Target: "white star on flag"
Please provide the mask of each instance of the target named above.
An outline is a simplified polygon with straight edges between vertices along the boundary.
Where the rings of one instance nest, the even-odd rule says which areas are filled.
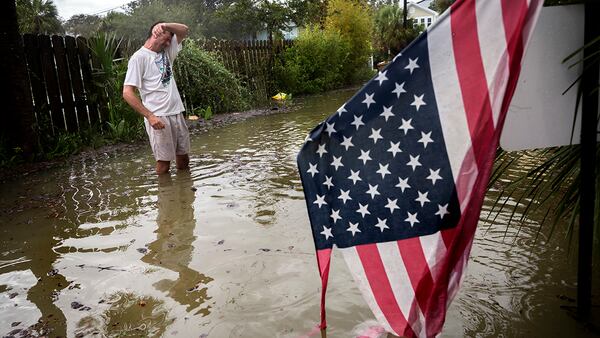
[[[403,179],[399,177],[399,183],[394,187],[398,187],[401,188],[401,191],[404,192],[406,188],[411,188],[411,187],[408,183],[408,178],[404,179]]]
[[[332,229],[330,228],[325,227],[327,226],[323,226],[323,230],[324,229],[320,234],[321,234],[325,236],[325,240],[327,240],[330,238],[328,237],[333,237],[332,232],[331,233]]]
[[[388,198],[387,200],[388,202],[386,206],[384,207],[390,209],[390,212],[392,215],[395,209],[400,209],[397,205],[397,199],[392,200]]]
[[[362,181],[362,180],[359,176],[360,170],[356,171],[350,170],[351,171],[351,175],[347,178],[353,181],[353,184],[356,184],[357,181]]]
[[[344,140],[341,144],[341,145],[345,147],[346,150],[350,149],[348,148],[354,146],[352,142],[351,143],[352,137],[347,137],[343,136]]]
[[[332,210],[330,216],[333,220],[334,225],[337,221],[338,220],[343,218],[339,215],[340,210]]]
[[[417,58],[413,60],[414,59],[409,58],[409,64],[403,69],[408,69],[410,70],[410,74],[412,74],[413,70],[421,67],[417,64],[418,58],[417,56]]]
[[[445,204],[444,206],[438,204],[438,212],[435,213],[435,215],[439,215],[441,220],[442,218],[443,220],[444,215],[449,214],[451,214],[447,211],[448,205],[449,204]]]
[[[389,164],[383,165],[380,162],[379,164],[379,170],[376,171],[376,173],[378,173],[382,176],[382,180],[386,177],[384,176],[391,173],[388,169]]]
[[[414,172],[417,166],[421,166],[421,164],[419,161],[420,155],[418,155],[415,157],[414,158],[411,154],[410,156],[409,154],[410,160],[407,164],[407,165],[412,167],[412,168]]]
[[[423,207],[425,203],[430,202],[430,201],[427,196],[428,196],[428,192],[422,193],[419,190],[418,193],[419,197],[414,200],[420,202],[421,206],[422,207]]]
[[[380,135],[381,129],[378,129],[376,130],[372,128],[372,132],[370,136],[368,138],[374,139],[373,140],[374,144],[376,144],[378,139],[382,139],[384,138]]]
[[[418,219],[417,218],[417,214],[419,213],[415,213],[413,214],[409,212],[407,212],[408,216],[405,220],[405,221],[410,223],[411,227],[413,227],[415,223],[420,223]]]
[[[385,231],[383,230],[385,229],[389,229],[389,228],[386,223],[387,223],[387,220],[385,219],[376,218],[378,219],[378,223],[374,226],[380,228],[381,232]]]
[[[319,173],[317,169],[317,164],[315,164],[309,163],[309,168],[306,172],[311,174],[311,177],[314,177],[315,174]]]
[[[338,115],[341,116],[343,112],[347,112],[345,108],[345,104],[341,106],[337,111]]]
[[[325,178],[325,183],[324,181],[323,185],[326,185],[328,190],[333,186],[335,185],[332,182],[332,177],[330,177],[326,175]]]
[[[399,98],[402,93],[406,93],[406,91],[404,88],[404,86],[405,82],[400,83],[402,84],[395,83],[395,89],[391,92],[394,93],[398,96],[396,97]]]
[[[337,171],[339,167],[343,167],[344,166],[341,161],[342,157],[341,156],[339,157],[333,156],[333,161],[331,163],[332,166],[334,166],[336,171]]]
[[[350,124],[356,126],[356,130],[358,130],[360,126],[365,125],[362,120],[362,116],[363,115],[359,116],[354,115],[354,121]]]
[[[372,159],[369,154],[370,154],[370,150],[366,151],[360,150],[362,155],[357,158],[363,161],[363,164],[366,164],[367,161]]]
[[[406,120],[402,119],[402,125],[397,129],[400,129],[404,131],[404,135],[406,135],[409,129],[414,129],[411,124],[412,118],[408,120]]]
[[[362,101],[363,104],[364,102],[367,106],[367,110],[370,106],[370,105],[376,103],[376,101],[372,98],[374,97],[374,93],[369,95],[370,94],[365,93],[365,100]]]
[[[350,190],[345,191],[340,189],[340,196],[337,198],[343,200],[344,205],[345,204],[347,200],[351,200],[353,199],[349,196]]]
[[[349,222],[349,226],[347,230],[348,231],[352,232],[352,236],[353,236],[357,233],[355,232],[361,232],[360,228],[359,230],[358,228],[359,224],[358,222],[356,223]]]
[[[384,106],[383,108],[383,112],[379,115],[383,117],[384,117],[386,122],[387,122],[389,117],[394,116],[396,115],[392,113],[392,106],[388,107]]]
[[[334,130],[335,122],[333,123],[326,123],[326,131],[329,135],[331,138],[331,134],[335,133],[336,132],[335,128]]]
[[[414,101],[410,104],[413,106],[415,106],[417,111],[419,111],[420,106],[425,105],[427,104],[423,101],[424,94],[423,94],[419,96],[413,95],[414,97]]]
[[[316,151],[322,158],[323,154],[328,153],[326,149],[325,150],[326,144],[322,144],[318,146],[318,150]]]
[[[431,133],[433,132],[430,132],[426,134],[422,132],[421,133],[421,139],[418,140],[419,143],[423,143],[425,149],[427,147],[428,143],[432,143],[434,142],[431,138]]]
[[[386,151],[392,153],[394,158],[395,158],[396,153],[402,152],[402,150],[398,147],[400,146],[400,142],[398,142],[394,143],[390,141],[390,148]]]
[[[389,79],[386,76],[387,71],[383,71],[385,72],[379,72],[375,80],[378,81],[380,86],[385,81]]]
[[[371,199],[374,199],[375,196],[380,194],[377,189],[378,187],[378,185],[372,186],[370,183],[369,185],[369,189],[366,193],[370,195],[371,195]]]
[[[368,204],[364,205],[363,205],[359,203],[359,209],[356,211],[361,214],[363,218],[364,218],[366,214],[369,214],[370,216],[370,212],[368,210]]]
[[[439,173],[441,169],[434,170],[430,169],[429,168],[430,174],[426,179],[432,180],[431,181],[434,186],[437,180],[442,180],[442,178],[439,174]]]
[[[315,204],[317,204],[319,208],[320,209],[322,205],[327,205],[327,202],[325,202],[325,195],[321,196],[317,194],[316,197],[316,201],[312,203]]]

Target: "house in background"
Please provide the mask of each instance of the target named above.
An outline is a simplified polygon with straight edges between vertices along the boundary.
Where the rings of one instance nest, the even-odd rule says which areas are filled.
[[[439,13],[429,8],[429,7],[433,0],[415,0],[413,1],[408,1],[407,6],[407,17],[414,20],[414,25],[422,25],[426,28],[438,19]],[[403,1],[400,1],[400,6],[403,7]]]
[[[283,35],[283,39],[286,40],[293,40],[297,38],[299,34],[299,27],[297,27],[295,23],[291,22],[290,22],[288,26],[290,28],[287,30],[282,30],[281,33]],[[258,40],[268,40],[269,36],[268,31],[266,30],[262,30],[258,32],[257,31],[255,39]]]

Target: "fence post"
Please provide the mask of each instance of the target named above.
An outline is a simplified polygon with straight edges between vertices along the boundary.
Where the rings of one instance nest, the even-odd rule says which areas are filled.
[[[64,111],[64,115],[67,131],[74,132],[78,130],[77,119],[75,113],[75,108],[72,87],[70,79],[64,40],[62,36],[54,35],[51,38],[54,51],[60,92],[60,96],[62,100],[62,107]]]
[[[35,120],[33,111],[33,107],[22,39],[19,33],[17,19],[15,1],[8,1],[0,21],[0,47],[2,51],[0,59],[3,68],[3,72],[9,85],[6,93],[7,97],[5,102],[6,106],[4,117],[6,123],[2,123],[4,131],[7,133],[10,148],[20,147],[27,158],[33,155],[34,135],[32,128]]]

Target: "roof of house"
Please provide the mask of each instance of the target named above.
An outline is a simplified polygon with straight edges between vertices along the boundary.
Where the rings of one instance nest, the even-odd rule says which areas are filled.
[[[439,15],[439,13],[429,8],[429,4],[434,0],[422,0],[420,1],[417,0],[413,1],[408,1],[407,7],[413,6],[421,9],[426,12],[430,13],[431,15],[435,16]],[[401,1],[401,6],[403,6],[403,4]]]

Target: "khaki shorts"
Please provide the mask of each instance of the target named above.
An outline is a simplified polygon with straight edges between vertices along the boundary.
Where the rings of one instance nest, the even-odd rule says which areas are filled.
[[[165,125],[165,128],[157,130],[152,127],[147,119],[144,119],[147,133],[149,137],[150,144],[156,161],[173,161],[176,159],[176,155],[185,155],[189,153],[190,146],[189,133],[183,113],[175,115],[163,116],[159,116]]]

